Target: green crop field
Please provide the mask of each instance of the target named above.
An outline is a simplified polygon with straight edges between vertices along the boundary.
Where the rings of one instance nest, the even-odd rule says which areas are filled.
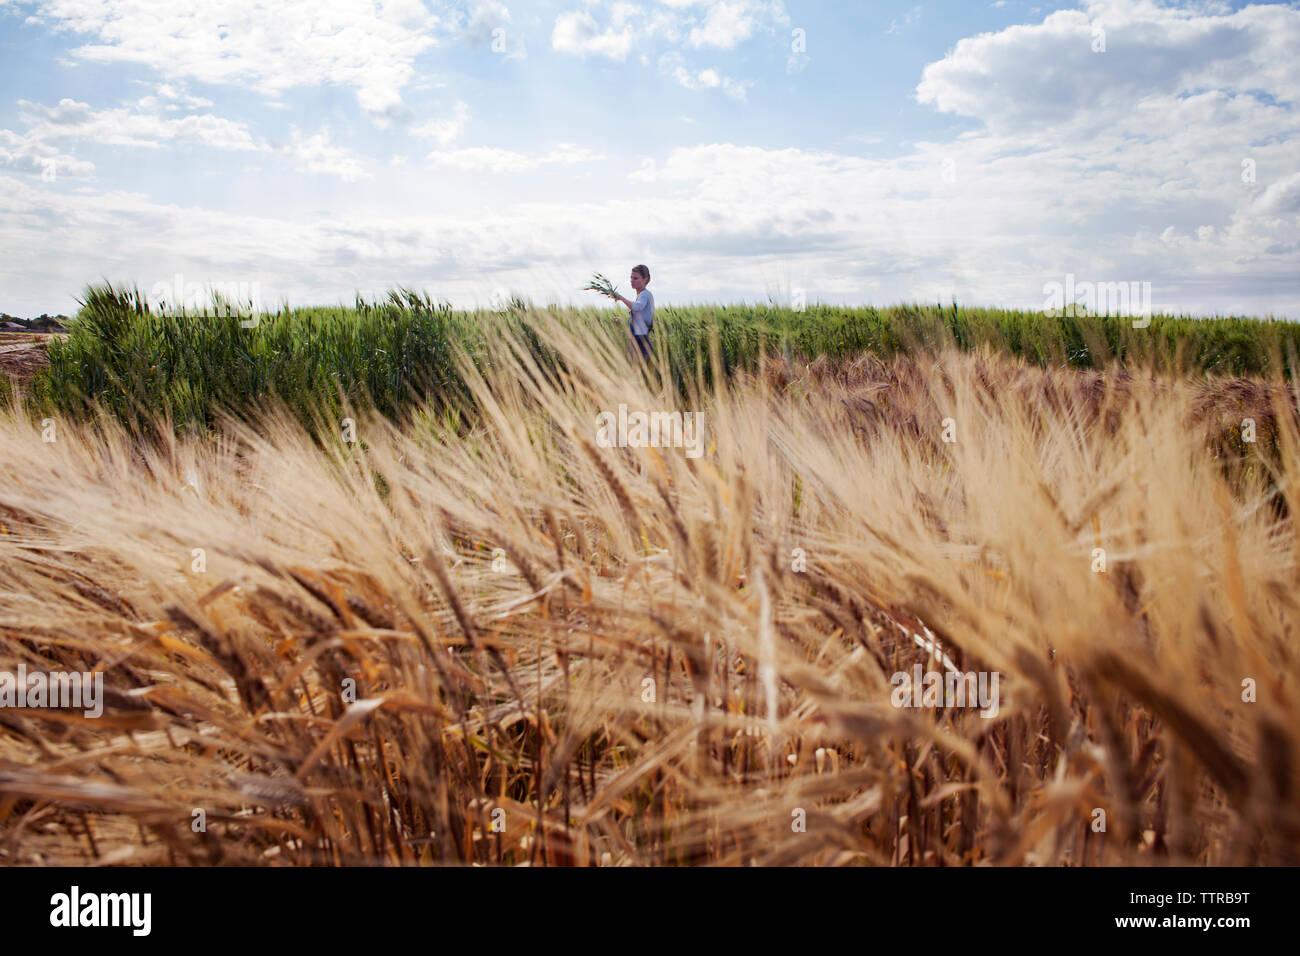
[[[341,403],[370,406],[394,418],[421,403],[436,409],[459,408],[466,395],[456,361],[458,349],[481,368],[488,341],[518,329],[543,361],[556,362],[529,332],[533,307],[516,299],[504,311],[459,311],[412,290],[392,290],[386,299],[334,307],[284,308],[249,321],[222,303],[202,315],[156,314],[137,290],[102,285],[87,288],[67,339],[50,343],[49,366],[32,384],[37,408],[81,417],[97,405],[124,421],[141,424],[164,414],[180,429],[210,424],[220,409],[249,414],[275,395],[303,417],[337,410]],[[1239,317],[1153,316],[1146,327],[1135,327],[1131,317],[1054,317],[1034,312],[966,308],[956,305],[874,307],[711,305],[659,308],[653,336],[656,350],[665,354],[678,388],[699,369],[707,382],[718,364],[727,373],[754,366],[764,351],[791,359],[847,359],[869,351],[884,357],[950,348],[999,350],[1044,367],[1101,368],[1112,362],[1220,376],[1291,374],[1300,340],[1300,323]],[[593,335],[621,335],[621,309],[593,308],[550,310]]]

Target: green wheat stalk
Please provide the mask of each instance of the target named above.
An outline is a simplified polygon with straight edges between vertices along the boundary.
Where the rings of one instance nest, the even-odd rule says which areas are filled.
[[[582,291],[594,291],[613,299],[618,296],[618,290],[607,277],[599,273],[594,273],[588,285],[584,287]]]

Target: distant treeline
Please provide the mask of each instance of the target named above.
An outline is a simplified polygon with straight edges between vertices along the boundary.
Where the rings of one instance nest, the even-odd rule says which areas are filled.
[[[51,315],[44,313],[35,318],[25,319],[0,312],[0,330],[4,330],[7,325],[20,325],[31,331],[65,331],[70,317],[63,315]]]

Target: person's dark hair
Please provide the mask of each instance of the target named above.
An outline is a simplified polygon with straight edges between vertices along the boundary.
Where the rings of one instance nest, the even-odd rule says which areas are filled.
[[[643,264],[639,264],[633,267],[633,271],[640,275],[646,282],[650,281],[650,272],[647,266]]]

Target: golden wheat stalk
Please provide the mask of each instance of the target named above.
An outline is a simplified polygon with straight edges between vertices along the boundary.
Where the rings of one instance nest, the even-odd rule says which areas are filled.
[[[1294,404],[1242,408],[1237,388],[1218,388],[1221,416],[1207,412],[1207,382],[1051,371],[975,354],[769,366],[688,398],[711,422],[711,449],[697,462],[675,448],[598,448],[591,423],[603,408],[660,408],[661,398],[615,347],[537,312],[532,330],[566,359],[562,376],[539,375],[523,339],[495,341],[487,372],[471,382],[483,420],[464,437],[357,414],[358,447],[306,430],[284,411],[229,422],[221,442],[193,435],[151,446],[112,422],[61,422],[56,443],[20,414],[0,413],[0,670],[102,672],[103,716],[48,705],[0,711],[0,862],[291,865],[390,864],[1246,864],[1298,862],[1300,815],[1283,771],[1300,765],[1300,743],[1284,690],[1300,685],[1300,661],[1287,642],[1300,623],[1294,592],[1297,509],[1279,507],[1275,482],[1300,468]],[[921,712],[891,704],[891,677],[920,665],[949,674],[976,668],[1001,672],[1007,697],[995,718],[960,706]],[[1211,453],[1228,415],[1248,413],[1285,435],[1268,470]],[[1268,674],[1259,705],[1242,706],[1242,675]],[[1098,806],[1110,817],[1104,841],[1091,828]],[[791,830],[791,807],[806,810],[806,828]],[[195,808],[206,812],[207,833],[191,828]],[[1186,514],[1213,516],[1213,535]]]

